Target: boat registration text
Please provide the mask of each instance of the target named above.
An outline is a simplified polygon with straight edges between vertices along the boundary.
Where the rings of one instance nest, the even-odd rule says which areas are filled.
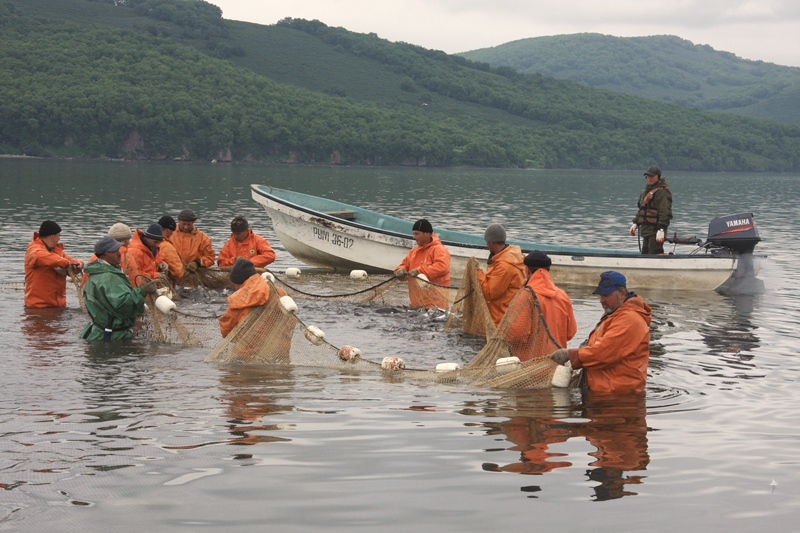
[[[354,243],[354,239],[331,231],[315,227],[313,229],[314,236],[318,239],[332,244],[336,246],[348,249],[353,247]]]

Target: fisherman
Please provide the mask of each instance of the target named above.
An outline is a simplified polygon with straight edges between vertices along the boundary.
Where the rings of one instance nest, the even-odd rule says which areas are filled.
[[[90,277],[83,289],[85,305],[91,320],[80,333],[80,338],[90,341],[114,341],[133,338],[132,328],[136,320],[144,311],[145,295],[156,293],[157,285],[155,280],[144,281],[139,287],[133,288],[128,278],[119,267],[120,263],[120,243],[111,237],[105,236],[94,245],[94,253],[98,258],[87,265],[86,270]]]
[[[114,224],[109,228],[108,235],[118,241],[122,245],[119,250],[121,255],[121,262],[120,264],[124,271],[124,267],[126,260],[127,249],[130,243],[133,234],[131,228],[123,223],[119,222]],[[89,275],[84,271],[81,281],[81,288],[85,285],[88,280]],[[94,254],[89,258],[88,263],[98,259]]]
[[[239,256],[250,260],[258,268],[262,268],[275,261],[276,255],[267,240],[252,231],[246,218],[238,214],[230,223],[232,234],[219,253],[218,267],[231,267]]]
[[[163,240],[163,228],[158,224],[152,224],[144,231],[137,229],[129,246],[126,259],[127,268],[126,273],[133,287],[136,287],[149,280],[158,278],[160,263],[162,263],[161,256],[159,252],[160,245]]]
[[[450,286],[450,254],[441,241],[433,232],[432,226],[427,219],[418,219],[412,227],[412,234],[417,246],[413,247],[400,264],[394,271],[395,276],[401,279],[406,279],[408,275],[414,278],[423,274],[431,283],[443,286]],[[416,279],[408,279],[410,306],[430,308],[437,307],[443,309],[447,307],[447,297],[439,288],[431,285],[421,289]]]
[[[604,311],[604,315],[581,347],[568,349],[562,348],[549,355],[558,365],[570,361],[573,369],[584,369],[588,388],[593,391],[605,393],[620,393],[639,392],[645,389],[649,356],[651,308],[642,298],[627,290],[626,277],[617,271],[606,271],[601,274],[599,283],[593,293],[598,295]]]
[[[165,215],[160,218],[158,223],[162,228],[163,239],[159,246],[160,253],[162,262],[159,267],[160,271],[164,272],[164,264],[169,274],[174,280],[183,277],[185,272],[183,263],[178,253],[170,239],[177,227],[175,220],[170,215]]]
[[[178,216],[178,231],[172,234],[170,240],[180,256],[186,271],[195,272],[199,267],[207,268],[213,265],[216,257],[211,240],[206,234],[195,227],[194,223],[197,219],[196,214],[190,209],[183,209]]]
[[[506,244],[506,231],[501,224],[495,223],[489,225],[485,231],[484,238],[490,253],[487,261],[488,267],[486,272],[478,268],[477,276],[488,308],[495,327],[499,324],[511,301],[516,294],[525,284],[525,266],[523,262],[524,257],[519,246]]]
[[[261,306],[267,303],[270,293],[270,288],[266,280],[259,276],[253,263],[245,258],[237,258],[231,269],[229,275],[231,282],[236,286],[236,291],[228,297],[228,309],[219,319],[221,335],[225,337],[246,317],[253,308]]]
[[[638,201],[638,211],[630,228],[630,235],[635,237],[638,226],[640,236],[642,240],[641,247],[641,254],[664,254],[663,244],[665,240],[668,227],[672,218],[672,194],[658,166],[650,166],[644,174],[647,184]]]
[[[60,244],[61,228],[55,221],[47,220],[41,224],[38,232],[34,232],[32,240],[28,245],[24,260],[25,283],[24,306],[33,308],[66,307],[66,277],[69,269],[74,273],[80,272],[84,265],[82,261],[73,258],[65,253],[63,244]]]
[[[524,258],[524,263],[526,268],[527,282],[526,286],[531,288],[536,296],[545,322],[552,336],[559,346],[566,347],[569,340],[573,338],[577,331],[577,325],[571,300],[564,290],[556,286],[550,275],[551,259],[544,251],[533,251]]]

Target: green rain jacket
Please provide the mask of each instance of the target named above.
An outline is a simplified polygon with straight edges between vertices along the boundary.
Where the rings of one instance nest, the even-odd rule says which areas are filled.
[[[90,341],[104,341],[104,329],[108,327],[113,330],[109,339],[113,341],[133,338],[132,328],[138,316],[143,315],[145,296],[141,289],[132,287],[126,275],[119,269],[102,260],[97,260],[90,263],[84,268],[89,277],[83,289],[84,300],[87,312],[92,320],[81,332],[80,338]]]
[[[632,221],[639,226],[640,236],[655,236],[658,229],[663,229],[666,231],[672,218],[672,194],[665,179],[661,178],[652,186],[647,186],[641,194],[638,203],[639,210]]]

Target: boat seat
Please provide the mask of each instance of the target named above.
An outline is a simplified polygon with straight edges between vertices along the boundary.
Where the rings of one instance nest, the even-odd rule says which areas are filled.
[[[330,211],[326,212],[326,214],[339,218],[346,220],[355,220],[355,214],[353,211],[349,211],[345,210],[346,211]]]

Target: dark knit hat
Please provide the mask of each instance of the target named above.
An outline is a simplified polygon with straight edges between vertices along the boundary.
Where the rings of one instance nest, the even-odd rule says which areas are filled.
[[[593,294],[606,295],[621,287],[625,288],[627,284],[625,276],[618,272],[614,271],[606,271],[600,274],[600,281],[597,287],[593,292]]]
[[[425,219],[418,219],[414,224],[411,231],[420,231],[424,233],[433,233],[433,228],[429,221]]]
[[[102,256],[104,253],[117,251],[122,245],[121,243],[112,237],[108,236],[105,236],[94,244],[94,254],[98,257]]]
[[[241,284],[257,273],[254,265],[249,259],[239,257],[235,262],[230,271],[229,276],[232,283]]]
[[[656,176],[661,177],[661,171],[659,167],[654,165],[655,166],[650,166],[644,174],[646,176]]]
[[[62,231],[60,226],[55,222],[51,220],[45,220],[41,225],[39,229],[39,237],[46,237],[58,234]]]
[[[157,224],[151,224],[144,233],[144,237],[157,241],[163,241],[163,229],[161,225]]]
[[[237,215],[231,222],[231,231],[234,233],[239,233],[245,231],[249,229],[249,225],[247,219],[242,215]]]
[[[506,232],[503,226],[497,223],[492,223],[494,224],[489,225],[485,231],[484,238],[485,242],[490,243],[505,243],[506,239]]]
[[[181,221],[193,222],[197,220],[196,214],[190,209],[185,209],[180,212],[178,216],[178,220]]]
[[[552,262],[548,255],[544,252],[536,250],[537,251],[530,252],[524,259],[524,264],[532,270],[539,268],[545,268],[549,269],[552,263]]]
[[[158,221],[158,223],[163,229],[176,230],[176,223],[174,219],[170,215],[166,215],[161,217]]]

